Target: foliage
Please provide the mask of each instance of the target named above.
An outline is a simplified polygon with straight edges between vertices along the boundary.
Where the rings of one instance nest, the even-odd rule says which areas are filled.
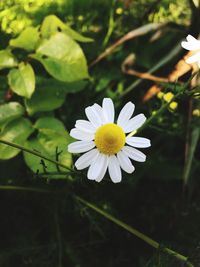
[[[82,90],[86,84],[84,80],[89,78],[86,59],[84,54],[80,46],[76,41],[87,42],[92,40],[85,37],[74,31],[55,16],[51,16],[45,18],[40,28],[38,27],[29,27],[22,31],[19,36],[10,39],[8,48],[1,50],[0,59],[1,70],[5,69],[5,74],[8,80],[7,89],[9,87],[15,101],[0,106],[1,112],[1,121],[0,125],[1,129],[1,138],[8,141],[12,141],[18,144],[23,144],[29,136],[38,130],[39,134],[34,138],[26,143],[28,147],[43,152],[52,159],[57,149],[61,154],[58,160],[69,167],[71,164],[71,155],[67,153],[66,147],[70,140],[67,132],[61,122],[55,119],[53,113],[49,117],[44,113],[40,114],[40,112],[52,112],[63,105],[67,93],[78,90]],[[0,159],[10,159],[18,154],[20,151],[1,144]],[[38,160],[33,157],[25,154],[25,161],[30,168],[35,172],[40,170]],[[35,60],[39,61],[43,66],[45,70],[39,72],[37,68],[31,66],[35,64]],[[56,134],[54,130],[58,125],[62,126],[60,135]],[[41,125],[48,120],[50,124],[45,130]],[[25,111],[29,114],[29,119],[24,119]],[[32,122],[39,116],[41,117],[32,126]],[[54,165],[53,167],[47,166],[52,170],[56,170]],[[20,53],[16,53],[17,49],[20,49]]]
[[[77,23],[82,23],[82,31],[95,30],[96,25],[101,25],[101,22],[106,20],[109,15],[109,10],[112,5],[113,0],[95,0],[97,1],[89,0],[88,1],[82,0],[72,0],[68,1],[64,0],[50,1],[52,0],[10,0],[8,1],[0,1],[0,21],[1,27],[4,32],[14,34],[14,35],[18,34],[29,26],[35,26],[41,23],[41,22],[44,17],[53,13],[64,19],[67,15],[67,22],[77,25]],[[149,0],[142,0],[132,1],[126,0],[128,1],[116,1],[115,8],[117,16],[123,14],[128,21],[132,17],[134,17],[135,21],[140,22],[143,20],[148,21],[160,22],[167,21],[172,21],[176,23],[187,24],[190,14],[189,4],[187,0],[180,1],[176,0],[171,1],[165,0],[161,1]],[[98,10],[100,10],[105,16],[98,18]],[[120,27],[121,17],[118,22]],[[89,10],[93,9],[92,15]],[[145,14],[142,10],[146,10]],[[94,22],[94,26],[90,24]],[[116,30],[120,32],[120,29]]]
[[[185,52],[179,44],[186,35],[190,26],[190,33],[196,35],[199,29],[193,14],[198,10],[197,1],[116,0],[33,0],[0,1],[1,42],[0,47],[0,139],[19,145],[14,147],[0,143],[0,208],[1,212],[0,235],[0,266],[8,267],[13,266],[27,267],[102,266],[166,267],[189,266],[185,260],[179,261],[175,252],[186,255],[195,267],[199,265],[199,226],[200,220],[199,177],[199,128],[200,124],[199,83],[199,75],[192,77],[193,68],[184,63]],[[136,113],[142,112],[149,118],[140,134],[149,137],[153,146],[148,150],[147,161],[141,166],[138,162],[134,175],[124,175],[122,184],[112,185],[107,178],[99,185],[87,180],[85,171],[77,172],[73,166],[74,159],[67,151],[67,145],[74,140],[68,134],[77,119],[85,119],[84,108],[94,103],[101,103],[102,97],[112,97],[118,114],[125,102],[131,101],[136,104]],[[138,33],[134,37],[117,44],[116,42],[134,30]],[[158,242],[143,243],[148,235]],[[94,61],[106,51],[106,56],[95,64]],[[134,235],[135,227],[146,235]],[[154,79],[147,80],[145,74],[151,74]],[[172,249],[170,253],[166,253],[166,248]],[[116,48],[109,52],[113,44]],[[148,244],[154,245],[155,251]]]

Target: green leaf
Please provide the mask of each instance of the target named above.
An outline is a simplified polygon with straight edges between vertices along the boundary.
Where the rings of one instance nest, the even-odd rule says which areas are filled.
[[[37,50],[37,54],[32,55],[33,58],[41,62],[49,74],[55,78],[61,81],[68,82],[72,82],[84,79],[89,77],[86,59],[80,46],[73,40],[69,37],[62,33],[56,33],[48,40],[44,40],[44,42],[39,46]]]
[[[72,82],[86,78],[88,78],[88,74],[86,68],[86,64],[80,61],[81,65],[78,64],[78,60],[74,62],[72,62],[70,58],[69,60],[62,58],[64,59],[57,59],[49,57],[50,58],[44,58],[40,55],[33,55],[32,57],[40,62],[45,68],[48,73],[53,77],[58,80],[68,82]],[[84,66],[81,70],[80,66]]]
[[[20,103],[16,102],[12,102],[8,103],[0,105],[0,129],[6,123],[10,122],[10,121],[22,116],[24,113],[24,108]]]
[[[37,89],[33,94],[31,99],[26,99],[25,102],[26,109],[29,114],[32,115],[38,112],[42,112],[51,111],[56,109],[63,105],[67,93],[77,92],[84,89],[88,81],[84,80],[79,81],[71,83],[62,82],[54,79],[48,79],[41,77],[37,77],[36,83],[37,87]]]
[[[54,160],[58,160],[61,163],[69,167],[71,166],[72,160],[71,154],[67,152],[67,145],[72,141],[69,135],[66,131],[64,126],[62,122],[52,117],[43,117],[36,122],[35,127],[38,128],[39,133],[38,133],[37,137],[26,142],[26,145],[29,149],[36,150],[45,156]],[[29,153],[24,152],[24,157],[25,161],[28,166],[33,172],[37,172],[42,173],[44,172],[44,167],[41,163],[41,159]],[[47,172],[57,172],[58,170],[55,164],[54,164],[45,160],[44,159],[44,163],[47,168],[46,169]],[[56,155],[56,150],[61,153],[57,159]],[[54,176],[54,178],[59,178],[60,176],[59,174],[58,176]]]
[[[80,42],[93,42],[93,39],[86,37],[83,36],[69,27],[69,26],[62,22],[59,18],[54,15],[48,15],[44,20],[41,26],[41,34],[43,38],[48,38],[52,36],[55,33],[59,31],[61,31],[73,39]]]
[[[12,142],[18,144],[23,145],[26,140],[34,130],[30,121],[24,118],[19,118],[8,123],[0,134],[0,139]],[[21,150],[2,144],[0,144],[0,159],[2,160],[6,160],[15,157],[20,151]]]
[[[63,90],[58,87],[59,88],[43,87],[38,87],[31,99],[26,99],[25,102],[26,109],[29,114],[32,115],[38,112],[42,112],[49,111],[59,108],[64,103],[66,94]]]
[[[75,93],[80,91],[84,89],[88,84],[88,80],[82,80],[69,83],[56,80],[57,79],[50,78],[46,79],[48,78],[40,77],[40,76],[36,78],[37,89],[38,87],[55,89],[58,88],[60,89],[64,92],[69,93]]]
[[[9,50],[0,50],[0,69],[9,68],[11,68],[17,66],[17,61],[16,59]]]
[[[26,64],[22,62],[21,64],[20,62],[18,69],[13,69],[9,72],[8,77],[8,82],[12,90],[13,91],[17,94],[24,97],[28,98],[32,98],[31,97],[35,89],[35,75],[33,70],[30,64]]]
[[[47,129],[51,129],[55,131],[65,131],[65,128],[62,122],[57,119],[53,117],[41,117],[43,118],[39,118],[36,122],[34,126],[34,128],[35,128],[42,131],[43,130]]]
[[[16,38],[15,39],[11,39],[9,43],[10,45],[11,46],[24,49],[28,51],[32,51],[35,50],[37,44],[39,40],[39,35],[38,28],[31,27],[27,27],[24,31],[22,31],[20,35]]]

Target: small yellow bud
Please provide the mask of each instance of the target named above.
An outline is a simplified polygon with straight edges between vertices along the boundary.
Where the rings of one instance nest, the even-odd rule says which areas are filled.
[[[158,98],[161,99],[163,98],[164,94],[163,92],[158,92],[157,95]]]
[[[84,17],[81,15],[79,15],[78,18],[79,21],[83,21]]]
[[[169,107],[171,108],[169,109],[175,110],[177,108],[178,104],[177,102],[173,101],[174,102],[170,103]]]
[[[192,113],[193,116],[200,117],[200,109],[194,109]]]
[[[123,9],[119,7],[120,8],[118,8],[115,10],[116,14],[121,15],[123,13]]]
[[[153,112],[152,110],[152,115],[154,115],[158,112],[155,110]]]
[[[166,102],[170,102],[174,96],[174,94],[170,92],[169,92],[165,94],[164,94],[163,98]]]

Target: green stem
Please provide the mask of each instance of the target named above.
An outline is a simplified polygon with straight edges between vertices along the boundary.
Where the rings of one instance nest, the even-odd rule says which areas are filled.
[[[194,267],[192,263],[188,262],[188,258],[187,257],[176,252],[166,247],[162,247],[159,243],[147,236],[137,230],[129,225],[121,221],[103,210],[97,207],[93,204],[89,202],[78,196],[75,196],[76,201],[77,200],[86,206],[90,208],[103,216],[117,225],[134,235],[148,244],[153,247],[157,249],[159,249],[168,254],[185,263],[189,267]]]
[[[48,161],[57,165],[68,170],[75,172],[76,171],[74,171],[70,168],[63,164],[55,160],[53,160],[45,156],[40,153],[29,149],[22,146],[18,144],[7,141],[0,139],[0,143],[16,148],[28,153],[29,153],[36,156]]]
[[[115,24],[114,21],[114,8],[115,0],[112,1],[112,5],[111,7],[109,21],[108,30],[103,42],[103,46],[105,47],[109,41],[110,38],[114,29]]]
[[[52,193],[53,191],[43,189],[31,187],[32,188],[19,186],[4,185],[0,185],[0,190],[4,190],[9,191],[11,190],[16,191],[26,191],[40,193]]]
[[[145,123],[136,131],[132,131],[131,133],[126,136],[129,137],[130,137],[134,135],[142,130],[148,126],[154,119],[158,117],[169,107],[170,103],[171,103],[179,97],[183,92],[182,91],[178,93],[168,102],[167,102],[162,106],[161,107],[156,113],[157,114],[153,115],[147,119]]]
[[[110,214],[101,209],[97,207],[93,204],[89,202],[78,196],[75,196],[75,199],[103,216],[117,225],[134,235],[145,242],[151,246],[164,252],[171,256],[172,256],[179,260],[184,262],[188,267],[194,267],[194,265],[187,260],[189,259],[185,256],[180,254],[173,250],[166,247],[162,247],[159,243],[147,236],[137,230],[129,225],[116,218]],[[0,190],[5,190],[26,191],[40,193],[52,193],[52,191],[38,188],[35,188],[31,187],[31,188],[19,186],[14,186],[0,185]]]

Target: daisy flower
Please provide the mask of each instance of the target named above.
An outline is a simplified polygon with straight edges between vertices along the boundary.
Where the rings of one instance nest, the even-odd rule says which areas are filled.
[[[104,98],[103,101],[102,106],[95,104],[86,108],[85,111],[88,120],[77,120],[74,128],[70,131],[70,135],[74,138],[80,140],[73,143],[69,144],[68,149],[69,153],[84,153],[75,163],[76,168],[79,170],[89,167],[87,174],[88,179],[100,182],[106,174],[107,168],[111,179],[115,183],[121,182],[122,176],[121,169],[128,173],[132,173],[135,169],[132,164],[131,160],[142,162],[146,161],[146,156],[136,148],[145,148],[150,146],[150,140],[145,138],[139,137],[126,136],[126,134],[137,130],[145,122],[146,118],[143,113],[135,116],[136,117],[131,118],[135,108],[135,106],[132,102],[128,102],[122,109],[119,115],[116,123],[114,122],[115,112],[113,103],[110,98]]]
[[[189,35],[186,38],[187,41],[183,41],[181,44],[182,47],[187,50],[191,51],[195,51],[196,53],[192,56],[186,59],[186,63],[190,64],[195,63],[197,63],[200,68],[200,40],[195,39],[193,36]]]

